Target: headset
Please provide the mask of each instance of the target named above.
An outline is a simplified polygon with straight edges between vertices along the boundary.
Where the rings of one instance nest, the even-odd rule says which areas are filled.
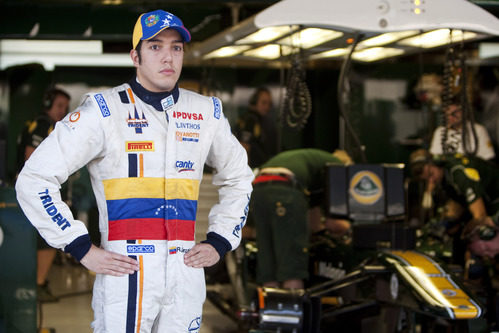
[[[45,111],[50,110],[57,96],[62,95],[60,96],[64,96],[69,99],[70,99],[70,95],[68,93],[61,89],[55,88],[49,88],[44,94],[42,104],[43,102],[43,107]]]

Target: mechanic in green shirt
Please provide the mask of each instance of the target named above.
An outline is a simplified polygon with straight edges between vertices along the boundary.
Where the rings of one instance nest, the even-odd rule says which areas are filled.
[[[425,157],[424,153],[420,153],[420,165],[414,168],[414,157],[412,163],[414,172],[427,182],[427,187],[430,191],[438,186],[442,186],[445,192],[453,199],[468,209],[473,221],[467,224],[464,230],[464,234],[469,233],[471,225],[473,227],[483,225],[495,228],[499,225],[499,167],[493,163],[475,157],[462,155],[462,154],[437,155],[432,158]],[[485,255],[483,250],[473,242],[471,245],[471,250],[478,255]],[[413,157],[417,155],[413,153]]]
[[[341,151],[333,153],[317,149],[299,149],[281,152],[262,165],[253,183],[254,188],[250,204],[250,212],[256,227],[256,237],[258,249],[257,258],[257,282],[266,287],[278,287],[296,289],[301,289],[304,285],[304,281],[308,276],[308,255],[307,251],[309,234],[309,218],[314,224],[311,228],[317,228],[317,223],[325,187],[326,181],[325,167],[327,163],[335,163],[346,164],[351,161],[349,157]],[[342,229],[344,233],[350,227],[346,221],[331,220],[326,221],[332,229]]]

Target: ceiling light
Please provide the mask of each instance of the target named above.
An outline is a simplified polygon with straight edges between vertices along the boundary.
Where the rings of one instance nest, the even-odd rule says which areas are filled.
[[[400,55],[404,53],[405,50],[393,48],[376,47],[367,49],[357,51],[352,54],[352,58],[356,60],[361,61],[369,62]]]
[[[0,56],[0,71],[13,66],[14,66],[32,63],[41,63],[47,71],[52,71],[57,66],[90,67],[132,67],[133,64],[128,53],[116,54],[83,54],[79,55],[73,54],[28,54],[2,53]]]
[[[39,54],[43,53],[60,54],[102,54],[102,41],[98,40],[83,41],[67,40],[12,40],[0,40],[0,54],[9,53],[28,53]]]
[[[261,29],[237,41],[236,40],[236,44],[250,44],[268,42],[272,41],[281,37],[298,29],[298,26],[294,25],[295,26],[285,26],[281,26],[269,27]]]
[[[218,58],[229,57],[234,56],[241,53],[242,52],[247,50],[252,46],[244,45],[238,45],[236,46],[227,46],[213,51],[204,56],[203,59]]]
[[[390,32],[379,35],[362,41],[357,45],[360,47],[367,47],[380,46],[388,44],[394,42],[403,38],[411,36],[416,34],[419,32],[416,30],[410,30],[408,31]]]
[[[398,42],[397,44],[416,47],[429,48],[435,47],[446,44],[460,42],[460,41],[474,38],[478,35],[473,32],[464,32],[464,34],[462,30],[452,30],[452,34],[450,29],[438,29],[416,36],[404,39]]]
[[[337,38],[343,36],[342,32],[327,29],[313,28],[309,28],[302,30],[295,33],[276,42],[277,43],[294,47],[298,47],[306,49],[311,48]]]
[[[244,55],[247,56],[272,60],[279,58],[279,57],[288,55],[292,53],[292,48],[275,44],[270,44],[244,52]]]
[[[350,49],[348,48],[338,48],[336,49],[335,49],[319,53],[315,54],[310,57],[312,59],[331,58],[336,57],[340,57],[345,55],[349,53]]]

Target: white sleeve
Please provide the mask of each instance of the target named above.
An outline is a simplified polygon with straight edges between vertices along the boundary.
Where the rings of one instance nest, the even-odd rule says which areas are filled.
[[[234,249],[239,245],[241,238],[242,230],[246,221],[249,205],[250,196],[252,191],[252,181],[254,177],[247,161],[247,154],[245,150],[233,134],[228,121],[220,110],[220,117],[213,142],[208,155],[207,164],[215,168],[216,172],[213,178],[213,184],[219,187],[219,202],[213,206],[209,214],[209,225],[208,229],[207,242],[215,246],[219,250],[210,240],[219,240],[226,245],[225,251]]]
[[[489,160],[494,158],[495,156],[494,148],[491,140],[485,127],[479,124],[475,124],[476,133],[478,141],[477,157],[479,157],[485,160]]]
[[[442,144],[442,135],[443,127],[439,126],[434,131],[429,150],[430,153],[434,155],[439,155],[443,153]]]
[[[80,221],[75,220],[68,206],[61,198],[60,188],[70,175],[78,170],[100,154],[104,148],[104,132],[101,128],[99,117],[91,100],[87,98],[85,102],[73,112],[69,114],[61,121],[57,123],[54,130],[40,145],[26,162],[16,182],[17,199],[23,211],[29,220],[36,228],[50,246],[68,251],[79,260],[90,247],[90,239],[85,225]]]

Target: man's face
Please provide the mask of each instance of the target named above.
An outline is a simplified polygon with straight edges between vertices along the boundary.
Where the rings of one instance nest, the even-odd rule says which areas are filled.
[[[265,91],[263,91],[259,94],[255,108],[259,114],[264,115],[268,114],[272,107],[272,101],[271,97],[269,93]]]
[[[493,257],[499,253],[499,233],[496,237],[489,241],[480,240],[476,240],[471,243],[470,242],[469,248],[471,251],[473,253],[480,256],[485,256],[493,258]]]
[[[455,104],[450,104],[446,111],[447,122],[449,126],[453,128],[457,128],[461,126],[462,118],[462,110],[460,106]]]
[[[51,118],[51,120],[55,122],[59,121],[64,118],[68,111],[69,106],[69,102],[70,102],[68,98],[62,95],[57,95],[54,100],[50,109],[47,111],[47,115]]]
[[[428,183],[437,184],[441,182],[443,177],[443,169],[440,167],[431,164],[427,164],[423,167],[423,171],[421,175],[421,178],[427,181]]]
[[[141,62],[139,63],[138,54],[136,50],[132,50],[130,54],[135,67],[137,68],[137,77],[143,87],[152,92],[160,92],[171,91],[175,86],[180,76],[182,68],[184,52],[184,44],[180,35],[176,30],[170,29],[165,29],[156,36],[149,40],[142,41],[141,54]]]

